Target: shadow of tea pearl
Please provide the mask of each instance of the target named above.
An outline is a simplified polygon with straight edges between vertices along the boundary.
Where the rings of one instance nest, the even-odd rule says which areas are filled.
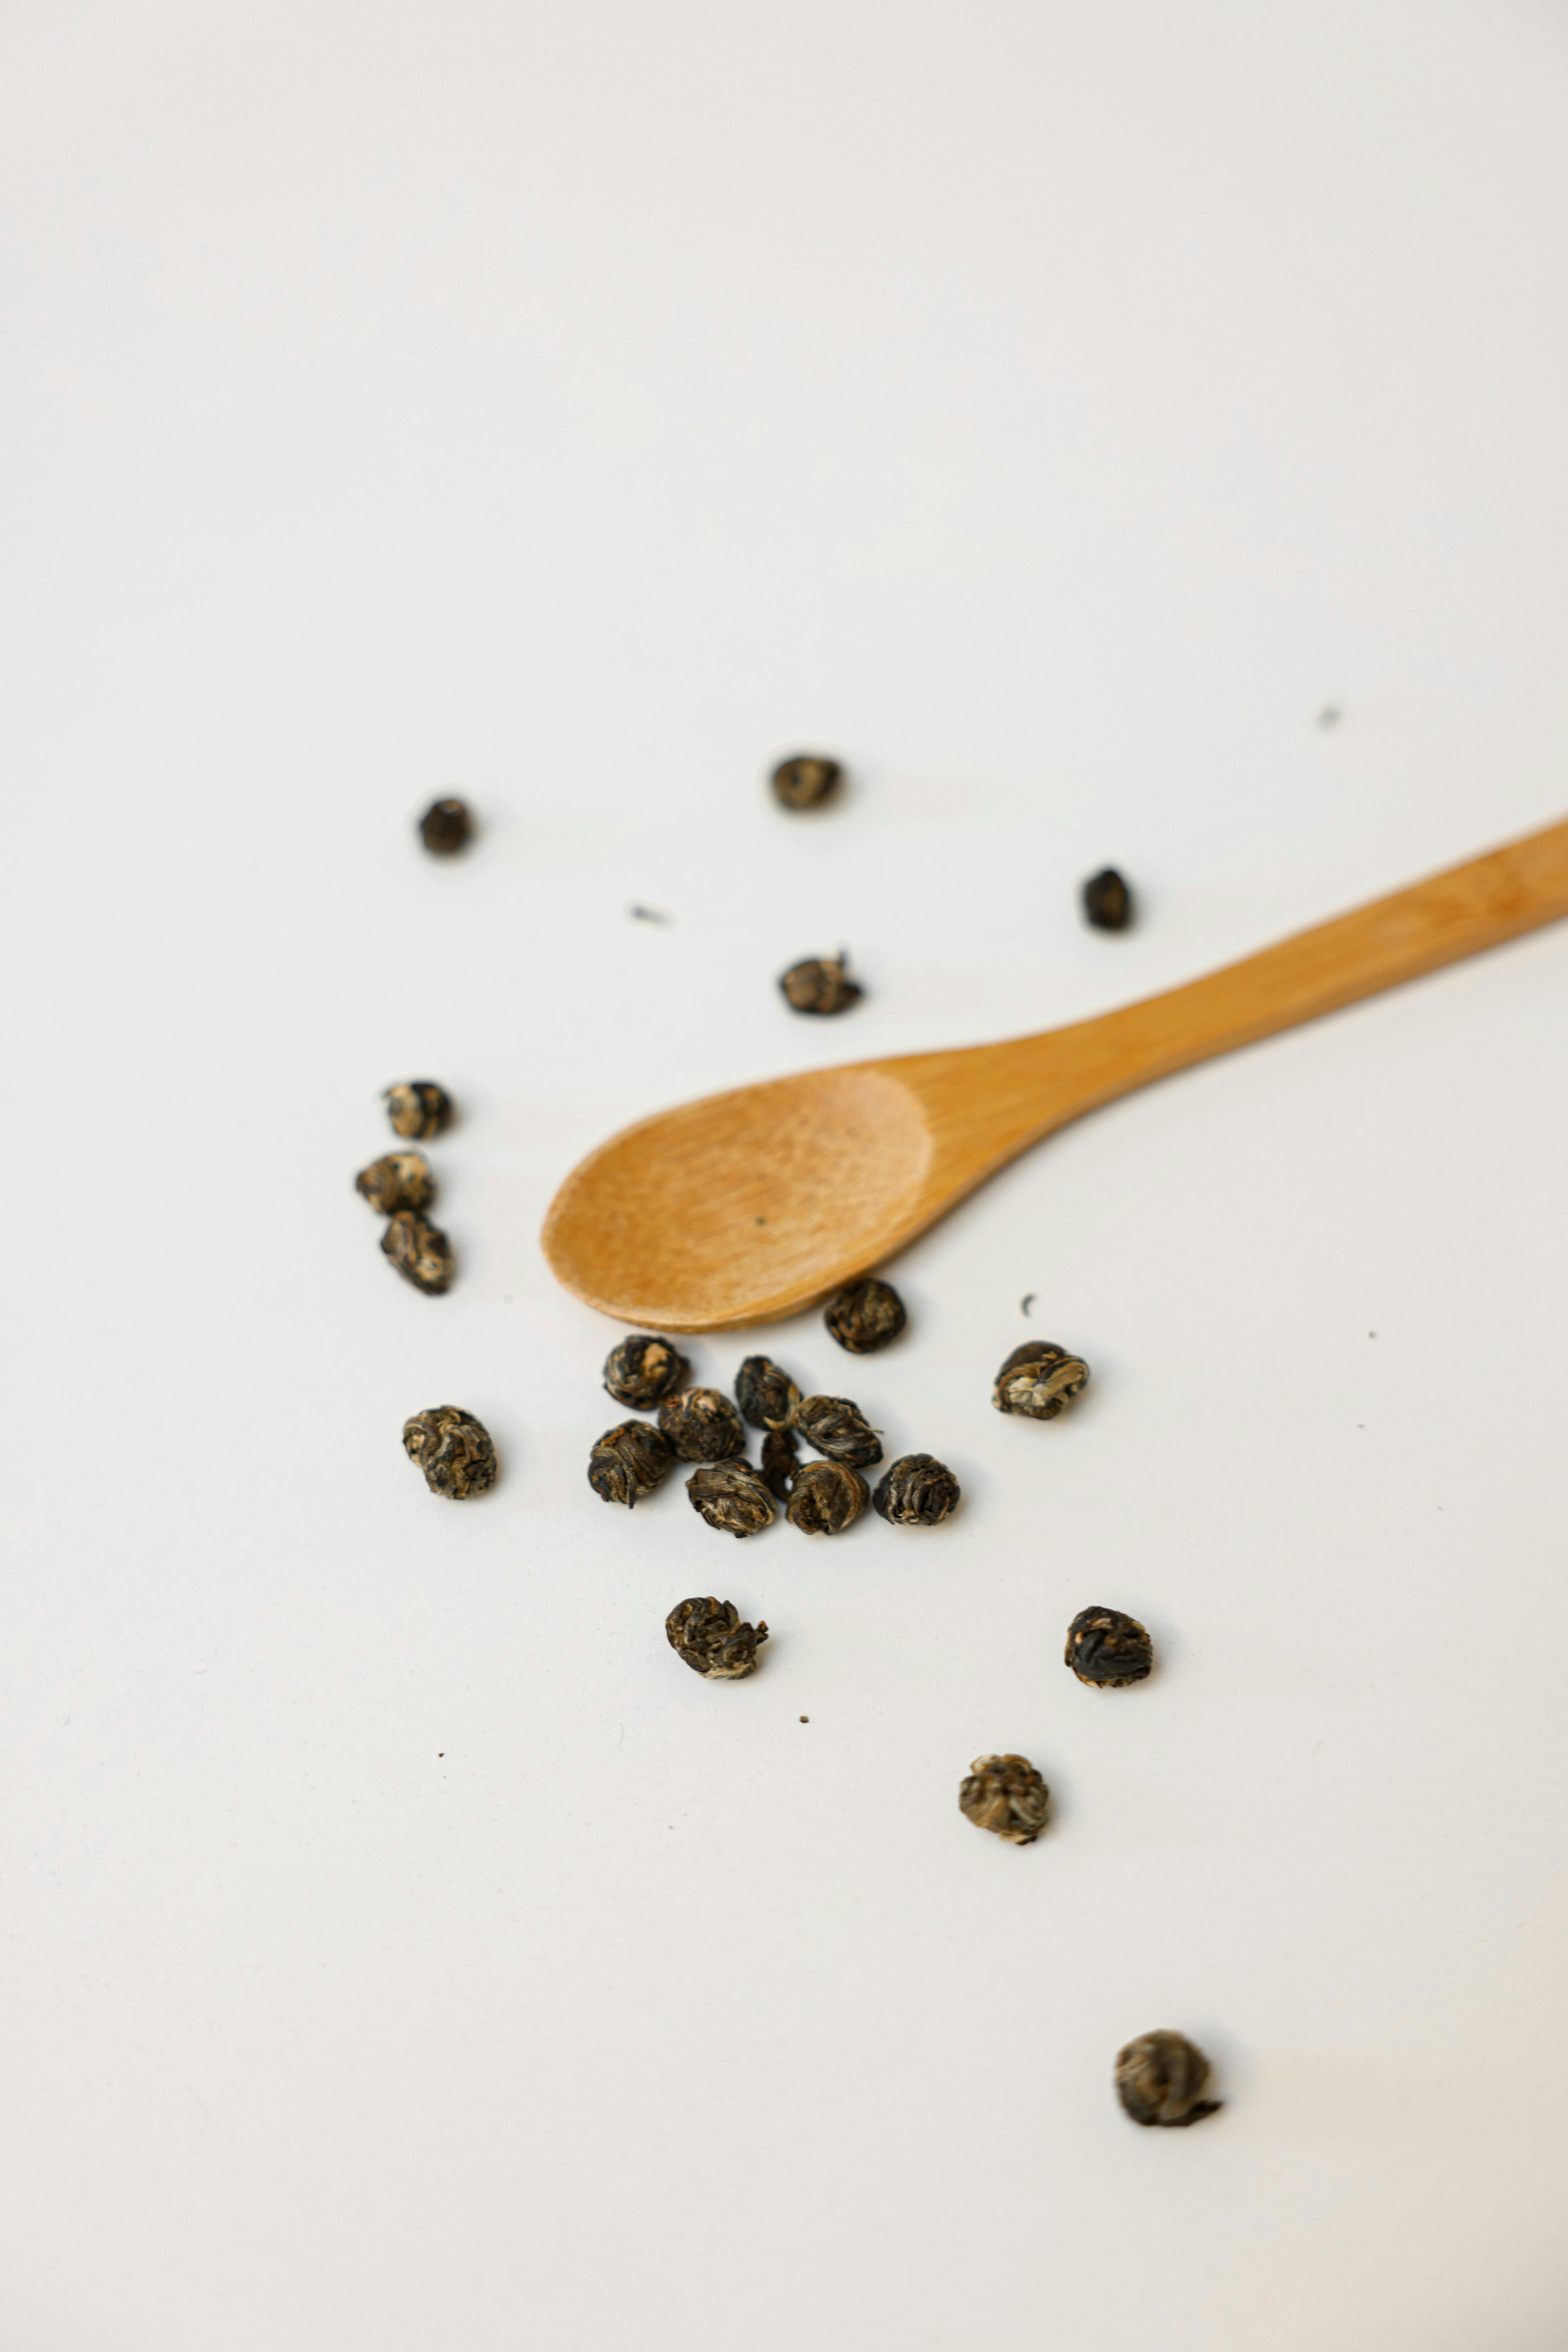
[[[658,1426],[679,1460],[710,1464],[742,1454],[746,1440],[736,1406],[725,1396],[712,1388],[689,1388],[666,1400],[658,1413]]]
[[[830,1460],[807,1463],[796,1472],[785,1513],[789,1524],[810,1535],[834,1535],[850,1526],[866,1509],[870,1495],[866,1480],[848,1464]]]
[[[435,1198],[436,1184],[427,1162],[419,1151],[387,1153],[361,1171],[354,1180],[356,1192],[379,1213],[388,1216],[404,1210],[424,1211]]]
[[[399,1275],[426,1295],[437,1295],[448,1289],[456,1275],[456,1262],[447,1234],[415,1211],[404,1210],[392,1216],[380,1244],[383,1251]]]
[[[1115,2091],[1124,2110],[1134,2122],[1146,2126],[1183,2128],[1220,2109],[1221,2101],[1201,2099],[1210,2071],[1206,2057],[1184,2036],[1172,2031],[1157,2030],[1137,2037],[1118,2052],[1114,2072]]]
[[[764,1355],[752,1355],[742,1360],[736,1379],[736,1400],[744,1419],[754,1427],[770,1432],[784,1430],[791,1423],[802,1392],[784,1370]]]
[[[823,959],[807,959],[787,969],[777,983],[788,1004],[799,1013],[826,1016],[840,1013],[858,1001],[864,991],[847,975],[846,956]]]
[[[765,1620],[753,1626],[741,1620],[734,1604],[710,1597],[685,1600],[670,1612],[666,1621],[667,1638],[679,1657],[691,1668],[708,1679],[741,1679],[756,1671],[758,1647],[769,1638]]]
[[[400,1082],[383,1090],[389,1121],[395,1134],[406,1139],[428,1139],[438,1135],[449,1125],[453,1111],[450,1098],[440,1086],[429,1080]]]
[[[1146,1630],[1136,1619],[1118,1611],[1095,1605],[1078,1613],[1068,1629],[1064,1660],[1080,1682],[1100,1688],[1121,1688],[1145,1678],[1152,1673],[1153,1659],[1152,1642]]]
[[[431,1493],[458,1501],[489,1491],[499,1475],[496,1453],[488,1431],[476,1417],[461,1409],[445,1405],[413,1415],[404,1424],[403,1442],[409,1458],[422,1470]]]
[[[1021,1845],[1034,1842],[1045,1825],[1048,1811],[1048,1790],[1039,1772],[1022,1756],[1009,1754],[977,1757],[961,1786],[959,1806],[968,1820],[1007,1842]]]
[[[831,1337],[846,1350],[859,1355],[879,1351],[906,1328],[907,1314],[900,1296],[891,1286],[877,1277],[864,1277],[845,1286],[827,1302],[823,1319]]]
[[[793,1432],[784,1429],[767,1431],[763,1442],[761,1474],[771,1493],[781,1502],[787,1502],[799,1467],[798,1451]]]
[[[630,1507],[655,1490],[671,1467],[676,1457],[667,1441],[652,1423],[632,1421],[613,1427],[598,1437],[591,1450],[587,1472],[589,1483],[603,1500]]]
[[[1044,1420],[1055,1418],[1081,1393],[1089,1377],[1088,1363],[1052,1343],[1028,1340],[1011,1351],[996,1376],[993,1402],[998,1411]]]
[[[783,806],[795,811],[821,806],[837,793],[843,772],[839,762],[825,755],[795,754],[781,761],[772,772],[771,783],[775,797]]]
[[[432,803],[419,821],[418,829],[424,847],[434,856],[451,856],[463,849],[472,837],[474,827],[472,816],[468,805],[458,797],[446,797]]]
[[[1107,867],[1083,883],[1081,896],[1085,918],[1091,927],[1115,933],[1130,928],[1133,916],[1132,895],[1127,883],[1117,869]]]
[[[747,1463],[731,1460],[699,1468],[687,1482],[687,1492],[693,1507],[712,1528],[743,1539],[771,1525],[775,1516],[774,1499],[759,1473]]]
[[[604,1367],[604,1386],[614,1400],[636,1411],[650,1411],[679,1389],[689,1376],[689,1363],[667,1338],[640,1334],[627,1338],[612,1349]]]
[[[891,1465],[878,1484],[871,1498],[877,1513],[891,1525],[909,1527],[932,1527],[944,1521],[958,1506],[962,1491],[956,1477],[942,1462],[925,1453],[902,1456]]]
[[[881,1460],[883,1451],[877,1433],[871,1429],[858,1407],[849,1400],[823,1395],[804,1398],[795,1412],[795,1426],[800,1436],[816,1452],[862,1469]]]

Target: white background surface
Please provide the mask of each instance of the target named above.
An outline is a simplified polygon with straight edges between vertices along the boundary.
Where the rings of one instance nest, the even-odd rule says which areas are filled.
[[[961,1472],[966,1507],[940,1533],[726,1542],[667,1491],[627,1519],[584,1483],[610,1328],[552,1287],[533,1238],[557,1178],[601,1134],[662,1102],[800,1063],[1004,1034],[1124,1000],[1563,812],[1565,17],[1546,6],[989,6],[138,5],[12,5],[2,102],[7,294],[5,1562],[0,1596],[0,2339],[6,2352],[1551,2352],[1568,2333],[1563,1454],[1567,933],[1547,935],[1106,1111],[1023,1162],[900,1263],[910,1335],[856,1366],[807,1318],[761,1342]],[[386,1141],[376,1090],[432,1073],[464,1112],[433,1153],[462,1275],[441,1302],[396,1283],[349,1179]],[[1139,2134],[1109,2093],[1114,2048],[1155,2023],[1186,2028],[1215,2057],[1226,2111],[1192,2134]],[[493,1428],[504,1482],[467,1509],[428,1498],[398,1444],[405,1413],[449,1398]],[[1016,1853],[962,1822],[958,1778],[989,1747],[1032,1755],[1058,1800],[1049,1836]],[[712,1590],[776,1629],[753,1682],[709,1689],[666,1649],[666,1609]],[[1030,1329],[1089,1355],[1091,1395],[1049,1429],[997,1417],[989,1376]],[[1163,1667],[1133,1693],[1084,1692],[1059,1663],[1066,1621],[1089,1601],[1144,1617]],[[870,995],[837,1026],[793,1019],[772,989],[782,963],[846,941]],[[763,795],[765,765],[805,743],[852,763],[843,812],[795,824]],[[483,813],[483,843],[452,869],[421,856],[409,820],[453,783]],[[1146,920],[1124,940],[1081,929],[1075,886],[1108,858],[1134,877]],[[744,1344],[696,1349],[726,1382]]]

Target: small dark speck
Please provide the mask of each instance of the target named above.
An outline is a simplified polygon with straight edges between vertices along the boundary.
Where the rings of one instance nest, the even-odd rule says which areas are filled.
[[[803,1715],[799,1717],[799,1721],[804,1724],[809,1722],[809,1717]]]
[[[1020,1303],[1020,1311],[1027,1318],[1037,1294],[1033,1293],[1024,1294]]]
[[[1321,729],[1330,729],[1340,724],[1342,713],[1339,707],[1331,705],[1325,705],[1318,711],[1316,723]]]
[[[754,1221],[755,1224],[759,1226],[764,1226],[768,1221],[763,1216],[757,1216]]]
[[[627,908],[628,915],[631,919],[658,925],[669,925],[673,919],[668,914],[633,902]]]
[[[1375,1330],[1369,1330],[1367,1337],[1371,1339],[1374,1339],[1379,1336]]]
[[[438,1751],[438,1760],[444,1759],[444,1751]]]

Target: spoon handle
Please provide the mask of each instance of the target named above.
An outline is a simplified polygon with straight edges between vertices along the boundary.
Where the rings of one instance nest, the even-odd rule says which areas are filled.
[[[1156,1078],[1342,1007],[1568,915],[1568,822],[1562,822],[1305,931],[1194,982],[1080,1024],[990,1052],[1021,1057],[1012,1072],[994,1065],[994,1079],[1023,1081],[1026,1056],[1048,1097],[1055,1080],[1069,1117]],[[1058,1123],[1048,1115],[1038,1133]]]

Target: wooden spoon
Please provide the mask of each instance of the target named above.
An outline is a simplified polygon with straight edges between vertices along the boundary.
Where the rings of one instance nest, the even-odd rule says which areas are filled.
[[[545,1254],[562,1283],[593,1306],[627,1324],[681,1330],[721,1328],[788,1315],[894,1254],[1019,1151],[1091,1108],[1142,1085],[1488,948],[1568,913],[1568,821],[1328,922],[1202,979],[1096,1018],[1015,1041],[822,1069],[712,1096],[636,1123],[581,1161],[556,1193],[542,1233]]]

